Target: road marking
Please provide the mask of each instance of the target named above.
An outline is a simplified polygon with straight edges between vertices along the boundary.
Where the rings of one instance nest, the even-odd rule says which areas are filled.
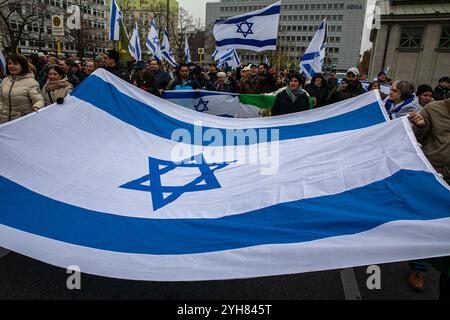
[[[340,270],[340,272],[341,280],[346,300],[362,300],[361,294],[358,285],[354,272],[353,268],[347,268]]]
[[[10,251],[4,248],[0,247],[0,258],[1,258],[9,253]]]

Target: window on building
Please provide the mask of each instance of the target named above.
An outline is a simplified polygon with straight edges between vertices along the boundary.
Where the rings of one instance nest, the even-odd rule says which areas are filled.
[[[399,47],[402,48],[420,48],[422,40],[424,28],[422,27],[402,27]]]
[[[443,26],[442,28],[441,35],[438,48],[450,49],[450,26]]]

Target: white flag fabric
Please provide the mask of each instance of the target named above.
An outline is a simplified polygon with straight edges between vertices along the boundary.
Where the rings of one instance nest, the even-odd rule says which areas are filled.
[[[160,45],[158,34],[157,32],[155,20],[153,18],[150,30],[146,40],[146,46],[151,52],[154,57],[157,61],[161,61],[162,57]]]
[[[301,60],[300,64],[301,70],[308,78],[312,78],[316,73],[322,72],[322,67],[325,56],[325,52],[327,39],[327,24],[325,20],[323,20],[320,25],[318,30],[313,38]]]
[[[322,108],[310,111],[309,122],[305,121],[302,113],[269,118],[245,119],[228,119],[190,111],[135,88],[100,68],[74,90],[62,106],[55,104],[27,116],[0,126],[0,246],[56,266],[78,265],[84,273],[124,279],[161,281],[188,281],[244,278],[326,270],[450,255],[450,189],[427,161],[416,141],[408,120],[403,118],[357,129],[361,124],[348,114],[318,120]]]
[[[386,84],[380,84],[380,92],[381,92],[388,95],[390,94],[390,90],[391,86]],[[360,79],[360,82],[365,90],[367,91],[369,86],[371,82],[369,81],[361,81]]]
[[[174,67],[178,66],[178,63],[177,63],[172,51],[171,48],[167,31],[166,29],[164,33],[163,42],[161,48],[162,55],[164,59],[167,62],[172,66]]]
[[[109,35],[109,40],[119,40],[120,38],[120,26],[121,20],[123,15],[120,9],[115,0],[112,0],[110,12],[110,16]]]
[[[142,59],[142,53],[140,44],[140,40],[137,21],[133,30],[132,36],[129,42],[129,46],[128,47],[130,55],[136,59],[136,61],[141,61]]]
[[[185,37],[185,46],[184,51],[185,55],[184,59],[185,57],[185,63],[189,63],[188,64],[192,62],[191,60],[191,56],[189,47],[187,35]]]
[[[231,50],[232,49],[225,49],[221,48],[223,49],[216,48],[212,55],[211,55],[214,61],[220,60],[219,59],[219,57],[223,56],[223,55]]]
[[[3,51],[4,50],[0,49],[0,69],[4,75],[6,74],[7,70],[7,65],[5,57],[3,53]]]
[[[229,67],[233,69],[235,69],[240,66],[241,61],[237,52],[235,49],[228,49],[223,55],[219,56],[218,60],[219,60],[217,67],[220,68],[225,67]]]
[[[214,26],[213,32],[216,42],[216,47],[226,49],[226,48],[245,49],[259,52],[266,50],[276,50],[276,44],[281,3],[280,1],[262,9],[223,20],[217,21]]]

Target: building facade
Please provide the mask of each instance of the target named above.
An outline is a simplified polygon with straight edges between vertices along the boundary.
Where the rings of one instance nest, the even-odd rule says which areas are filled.
[[[339,71],[345,71],[349,68],[357,65],[360,57],[360,50],[366,10],[366,0],[320,0],[316,1],[304,0],[282,0],[276,52],[263,52],[271,57],[272,62],[277,61],[281,65],[294,66],[298,67],[300,58],[306,50],[322,20],[326,18],[328,23],[328,37],[326,63],[327,67]],[[206,3],[206,27],[208,32],[212,34],[212,29],[216,20],[223,19],[260,9],[277,1],[275,0],[221,0],[220,2]],[[255,62],[261,61],[262,55],[255,52],[245,52],[240,52],[242,61]],[[214,48],[207,48],[208,53],[213,52]]]
[[[48,53],[58,53],[58,40],[60,44],[61,53],[66,54],[76,54],[78,50],[77,46],[83,46],[85,55],[95,55],[105,50],[107,37],[106,31],[107,27],[105,0],[45,0],[41,2],[39,7],[35,6],[36,1],[30,0],[23,0],[24,11],[28,8],[41,8],[42,10],[35,13],[34,17],[25,21],[19,16],[15,14],[11,14],[8,23],[14,32],[20,30],[21,26],[25,23],[23,34],[18,44],[17,51],[26,54],[41,52]],[[72,4],[80,6],[82,33],[82,37],[73,37],[73,33],[67,28],[65,28],[65,35],[60,37],[56,37],[52,35],[51,19],[52,15],[63,15],[66,20],[69,15],[66,8]],[[5,32],[6,28],[2,25],[2,42],[5,47],[8,47],[8,37]]]
[[[404,80],[409,81],[416,85],[427,84],[434,86],[442,76],[448,76],[450,72],[450,1],[388,1],[384,0],[377,3],[380,11],[380,28],[372,30],[370,39],[373,43],[373,49],[369,71],[369,77],[376,77],[379,71],[389,68],[388,76],[394,80]]]

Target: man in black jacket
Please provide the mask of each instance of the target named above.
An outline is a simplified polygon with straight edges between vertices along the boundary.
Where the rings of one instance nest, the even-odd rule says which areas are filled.
[[[130,83],[131,79],[130,80],[130,75],[126,66],[119,63],[119,54],[117,51],[113,50],[109,50],[104,54],[105,69],[113,74],[126,81]]]
[[[257,89],[256,89],[258,94],[265,93],[269,93],[273,92],[277,90],[276,81],[276,80],[268,71],[268,65],[264,63],[259,64],[258,72],[259,76],[258,78]]]

